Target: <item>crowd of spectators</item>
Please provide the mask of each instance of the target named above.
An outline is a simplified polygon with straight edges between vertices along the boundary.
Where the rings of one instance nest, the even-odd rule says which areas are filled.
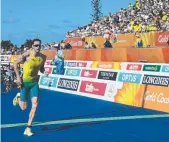
[[[62,41],[58,43],[54,42],[50,43],[47,43],[41,46],[41,50],[43,51],[44,50],[55,50],[59,48],[60,49],[67,50],[65,49],[70,49],[72,48],[70,44],[69,43],[65,43],[62,39]],[[1,55],[18,55],[22,54],[31,48],[29,47],[24,46],[26,47],[22,48],[18,48],[14,47],[6,48],[1,48]]]
[[[126,9],[121,8],[120,12],[113,14],[109,13],[109,16],[103,17],[102,20],[98,21],[94,21],[87,25],[83,27],[78,27],[78,29],[68,32],[66,36],[67,38],[74,37],[81,37],[81,38],[89,36],[106,36],[112,34],[122,34],[138,32],[162,31],[164,31],[169,30],[169,0],[135,0],[137,1],[133,4],[130,3]]]

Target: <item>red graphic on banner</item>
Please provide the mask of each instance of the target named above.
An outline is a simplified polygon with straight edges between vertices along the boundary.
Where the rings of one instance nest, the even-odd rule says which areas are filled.
[[[77,67],[87,67],[87,63],[85,62],[78,62],[77,65]]]
[[[81,75],[81,77],[96,78],[97,74],[97,70],[89,70],[83,69]]]
[[[45,65],[50,65],[51,63],[51,61],[47,61],[46,60]]]
[[[50,67],[45,67],[45,71],[49,73],[50,75],[52,71],[52,68]]]
[[[127,70],[140,71],[141,71],[142,67],[142,65],[138,64],[128,64],[127,66]]]
[[[86,81],[82,81],[80,88],[80,92],[92,94],[102,96],[104,96],[106,88],[107,83],[106,85],[106,83],[101,83]]]
[[[169,39],[169,31],[165,31],[167,32],[156,32],[155,35],[155,46],[168,46],[168,43],[167,43]]]

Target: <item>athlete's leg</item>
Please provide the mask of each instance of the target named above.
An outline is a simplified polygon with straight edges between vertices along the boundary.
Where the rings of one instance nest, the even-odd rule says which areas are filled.
[[[33,97],[32,100],[32,106],[31,110],[29,114],[28,126],[31,126],[36,113],[36,112],[38,105],[38,97]]]
[[[26,110],[28,105],[27,101],[28,102],[29,91],[30,92],[29,88],[24,87],[22,88],[20,93],[17,93],[17,94],[13,100],[13,105],[15,106],[19,104],[19,105],[21,109],[22,110]]]
[[[32,87],[31,86],[30,94],[32,103],[32,107],[30,112],[29,115],[28,125],[26,129],[25,130],[24,134],[30,136],[34,135],[33,134],[31,131],[31,127],[35,116],[38,105],[39,95],[39,90],[38,83],[34,83]]]

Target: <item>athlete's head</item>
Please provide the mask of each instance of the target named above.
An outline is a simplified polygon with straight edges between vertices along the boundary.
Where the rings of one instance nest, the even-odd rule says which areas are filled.
[[[32,48],[33,48],[35,52],[40,52],[41,48],[41,40],[39,39],[34,39],[32,44]]]

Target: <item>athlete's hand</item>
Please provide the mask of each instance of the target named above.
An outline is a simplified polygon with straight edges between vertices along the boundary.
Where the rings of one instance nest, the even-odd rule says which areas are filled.
[[[21,86],[22,82],[20,77],[17,77],[17,85],[20,86]]]

